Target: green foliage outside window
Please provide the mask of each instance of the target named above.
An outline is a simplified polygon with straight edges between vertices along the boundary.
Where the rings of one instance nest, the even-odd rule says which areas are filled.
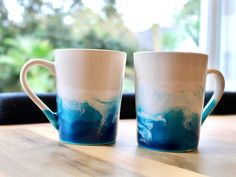
[[[40,0],[17,0],[18,4],[24,8],[21,22],[10,21],[8,17],[8,12],[3,0],[0,0],[0,79],[0,92],[18,91],[22,91],[19,81],[19,76],[20,70],[24,63],[31,58],[41,58],[53,61],[53,50],[56,48],[85,48],[108,49],[125,51],[128,55],[125,84],[124,85],[124,91],[133,92],[133,61],[132,56],[134,51],[145,50],[145,48],[140,48],[134,33],[129,30],[124,24],[121,16],[117,10],[115,0],[104,0],[104,6],[100,13],[95,13],[89,8],[84,6],[83,1],[79,0],[74,1],[66,0],[62,1],[67,4],[66,9],[63,5],[55,8],[52,2]],[[176,15],[176,22],[180,23],[181,28],[186,28],[186,32],[198,43],[199,22],[199,18],[195,21],[190,20],[192,16],[199,15],[199,11],[198,3],[191,3],[195,0],[189,0],[184,9]],[[55,91],[55,78],[46,70],[40,67],[36,67],[31,70],[28,76],[30,84],[34,91],[39,92],[51,92]],[[161,41],[162,41],[163,50],[171,50],[176,47],[185,34],[178,36],[178,32],[175,33],[168,31],[163,34]]]

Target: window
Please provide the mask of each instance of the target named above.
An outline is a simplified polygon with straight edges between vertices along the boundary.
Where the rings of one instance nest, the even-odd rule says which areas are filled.
[[[0,67],[1,71],[0,76],[0,92],[20,91],[21,87],[19,83],[19,73],[22,66],[29,58],[36,57],[53,60],[53,49],[74,47],[79,48],[98,48],[120,50],[127,52],[128,56],[123,92],[134,92],[133,52],[141,50],[187,51],[201,51],[209,54],[209,66],[220,69],[224,74],[226,78],[226,90],[235,91],[236,87],[236,75],[234,69],[236,65],[236,52],[234,43],[236,23],[236,2],[233,0],[168,0],[164,1],[160,0],[143,0],[139,1],[131,0],[59,0],[55,1],[43,0],[0,0]],[[55,80],[48,72],[42,68],[34,68],[29,76],[30,84],[35,91],[40,92],[51,92],[55,91]]]
[[[208,0],[206,1],[202,0],[202,4],[201,8],[202,12],[201,25],[202,25],[200,35],[200,46],[205,52],[209,54],[209,67],[216,68],[220,70],[223,74],[225,78],[226,84],[225,91],[236,91],[236,73],[235,69],[236,63],[236,49],[235,42],[236,36],[234,31],[236,30],[236,2],[233,0]],[[207,89],[212,89],[211,83]]]

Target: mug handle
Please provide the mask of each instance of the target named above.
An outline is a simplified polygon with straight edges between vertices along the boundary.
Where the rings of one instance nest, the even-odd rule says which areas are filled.
[[[215,69],[208,69],[207,72],[207,74],[213,74],[215,77],[216,81],[215,90],[212,96],[206,105],[203,110],[202,116],[202,120],[201,125],[205,121],[208,115],[212,112],[215,107],[219,102],[224,92],[225,82],[223,74],[219,71]]]
[[[43,103],[41,99],[37,96],[36,95],[29,86],[27,79],[27,74],[29,70],[33,65],[38,65],[47,68],[54,76],[56,72],[55,70],[55,66],[54,62],[47,61],[42,59],[31,59],[25,63],[22,68],[20,74],[20,81],[22,86],[24,90],[28,95],[33,102],[38,106],[48,119],[55,128],[58,129],[59,125],[58,124],[58,118],[57,113],[51,111],[51,110],[48,106]]]

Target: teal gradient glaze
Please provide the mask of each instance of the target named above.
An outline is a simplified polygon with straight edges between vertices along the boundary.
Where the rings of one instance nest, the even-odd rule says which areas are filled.
[[[60,97],[57,97],[57,103],[59,122],[59,134],[61,141],[73,144],[95,145],[102,144],[111,144],[115,142],[116,137],[118,116],[120,105],[120,98],[117,98],[109,100],[102,101],[98,99],[94,99],[97,104],[102,107],[102,110],[98,110],[94,107],[87,101],[79,102],[81,101],[72,100],[70,101],[61,99]]]
[[[152,115],[148,117],[145,117],[145,111],[139,107],[137,111],[138,127],[138,142],[139,146],[150,149],[163,151],[180,152],[189,151],[197,149],[199,140],[200,122],[200,118],[197,113],[190,113],[188,118],[184,113],[190,111],[183,108],[172,108],[161,113]]]
[[[110,145],[115,143],[115,141],[108,142],[102,143],[92,143],[88,144],[84,143],[80,143],[76,142],[78,143],[73,142],[65,141],[61,139],[60,140],[60,141],[67,144],[76,145],[92,146],[96,145],[100,146],[98,145]]]
[[[59,125],[58,124],[58,119],[57,114],[48,109],[43,109],[45,110],[42,110],[45,115],[54,127],[54,128],[58,129]]]
[[[195,151],[199,148],[193,148],[195,149],[181,150],[168,150],[168,152],[179,153],[186,152],[190,152]],[[160,149],[154,148],[156,149],[152,148],[146,147],[139,145],[139,147],[145,149],[154,151],[158,151],[157,150],[161,152],[167,152],[167,150]]]
[[[212,112],[216,105],[216,100],[214,99],[212,100],[210,100],[204,108],[202,115],[202,122],[200,123],[203,123],[206,119],[208,115]]]

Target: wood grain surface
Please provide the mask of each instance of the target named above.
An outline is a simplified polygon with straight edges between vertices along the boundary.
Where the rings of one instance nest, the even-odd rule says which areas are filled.
[[[92,176],[132,177],[151,176],[178,176],[182,177],[207,176],[225,177],[236,176],[236,116],[210,116],[202,126],[200,143],[198,151],[185,153],[174,153],[160,152],[148,150],[137,147],[136,138],[136,124],[135,120],[121,120],[119,123],[118,135],[116,144],[108,146],[84,146],[64,144],[58,141],[58,133],[50,124],[38,124],[6,126],[0,126],[0,177],[36,177],[40,176],[55,177],[67,177],[79,176],[83,177]]]

